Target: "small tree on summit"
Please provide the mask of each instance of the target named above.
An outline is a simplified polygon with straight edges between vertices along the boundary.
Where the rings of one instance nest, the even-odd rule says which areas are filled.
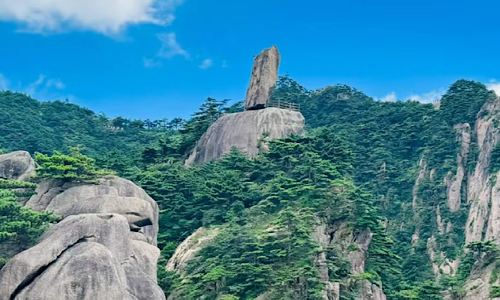
[[[104,170],[98,170],[95,164],[95,160],[82,154],[80,145],[76,147],[70,147],[70,155],[65,155],[58,151],[54,151],[52,156],[47,155],[40,153],[35,153],[35,161],[41,166],[36,170],[36,174],[35,178],[44,179],[61,179],[71,181],[77,181],[94,183],[101,177],[114,174],[112,172]]]

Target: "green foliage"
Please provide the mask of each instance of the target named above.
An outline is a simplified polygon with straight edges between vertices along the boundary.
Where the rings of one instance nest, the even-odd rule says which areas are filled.
[[[36,184],[29,182],[20,181],[8,180],[0,178],[0,189],[23,189],[27,188],[31,189],[35,189],[37,186]]]
[[[198,111],[192,115],[192,117],[189,121],[185,123],[184,127],[181,131],[183,138],[179,151],[182,153],[187,153],[192,149],[194,145],[206,131],[212,123],[213,124],[224,112],[239,111],[238,105],[226,109],[225,106],[228,100],[219,101],[209,97],[205,101],[200,107]]]
[[[180,285],[183,290],[184,299],[198,299],[202,295],[207,299],[220,299],[221,295],[230,295],[236,299],[253,299],[265,291],[273,299],[320,299],[321,286],[318,280],[318,274],[311,259],[316,247],[310,236],[311,232],[311,214],[306,210],[300,210],[288,208],[268,218],[267,222],[254,223],[250,220],[246,220],[247,224],[242,226],[232,223],[221,231],[213,242],[202,250],[199,260],[194,264],[190,265],[190,275],[185,283]]]
[[[412,299],[427,300],[442,300],[443,298],[441,294],[442,288],[440,285],[433,281],[425,281],[425,282],[408,290],[403,290],[397,293],[395,299],[400,300],[408,300]]]
[[[484,84],[478,82],[467,80],[459,80],[452,85],[447,92],[442,98],[440,108],[443,118],[451,125],[465,123],[474,124],[478,113],[483,105],[488,102],[496,99],[495,93],[493,91],[489,91]]]
[[[158,124],[158,127],[146,128],[143,121],[138,120],[134,121],[122,118],[110,119],[102,114],[96,114],[90,110],[65,101],[40,102],[31,98],[27,95],[8,91],[0,91],[0,145],[8,152],[22,149],[31,153],[38,152],[48,154],[55,150],[63,152],[68,151],[68,146],[85,145],[85,154],[95,157],[115,149],[119,149],[127,152],[151,143],[164,131],[169,130],[168,123],[161,126],[162,121],[151,121],[150,124]]]
[[[110,171],[98,170],[95,164],[95,160],[86,156],[81,153],[81,147],[70,147],[70,155],[65,155],[55,150],[52,156],[51,156],[40,153],[35,153],[35,160],[40,165],[37,169],[35,178],[42,179],[59,179],[71,181],[92,182],[96,182],[99,178],[114,174]]]
[[[495,174],[499,172],[500,170],[500,146],[498,143],[493,149],[491,153],[491,159],[489,167],[489,170],[490,174]]]
[[[490,288],[490,292],[489,297],[491,298],[495,298],[500,297],[500,286],[498,285],[491,285]]]
[[[36,156],[42,165],[38,172],[42,178],[62,178],[92,181],[102,175],[98,168],[111,169],[141,185],[159,204],[161,211],[158,243],[162,251],[161,267],[178,244],[201,226],[220,228],[219,234],[188,266],[188,276],[181,277],[160,267],[158,273],[159,285],[168,293],[182,290],[184,299],[254,299],[265,291],[273,299],[319,299],[322,288],[314,259],[319,249],[310,237],[317,220],[329,226],[345,224],[356,238],[367,232],[373,234],[364,273],[352,277],[350,263],[338,245],[332,244],[325,252],[330,280],[340,282],[342,299],[355,299],[356,288],[352,281],[367,279],[382,286],[389,299],[441,299],[441,291],[445,289],[458,298],[464,295],[463,284],[476,266],[497,262],[498,251],[488,242],[468,245],[470,251],[463,252],[464,232],[469,200],[464,186],[460,211],[452,212],[447,207],[445,176],[456,173],[458,142],[454,124],[469,123],[472,127],[481,107],[494,99],[494,94],[475,81],[458,80],[443,97],[440,108],[414,101],[380,102],[347,85],[338,85],[312,91],[306,89],[288,76],[280,77],[272,100],[301,103],[301,111],[307,120],[308,134],[271,141],[265,136],[261,139],[270,149],[251,160],[235,150],[219,161],[185,169],[183,161],[197,141],[222,114],[242,112],[242,102],[226,108],[226,102],[208,98],[190,120],[130,120],[119,117],[112,120],[72,104],[60,102],[38,102],[23,95],[8,92],[0,93],[0,104],[5,111],[0,112],[0,143],[8,150],[21,149],[42,152]],[[436,283],[426,243],[432,236],[435,240],[436,252],[461,262],[456,277],[443,276],[440,285]],[[84,144],[95,161],[84,157],[60,154],[77,144]],[[473,168],[478,156],[477,138],[473,133],[466,169]],[[500,149],[492,150],[490,174],[500,170]],[[437,207],[443,224],[452,224],[450,232],[440,233],[437,223]],[[421,165],[424,170],[418,188],[414,189]],[[46,156],[53,150],[59,150],[52,156]],[[484,111],[479,117],[489,117]],[[419,240],[411,238],[417,232]],[[351,244],[349,251],[357,251]]]
[[[49,224],[57,221],[60,219],[50,213],[40,213],[19,205],[14,192],[9,189],[16,188],[33,188],[33,186],[28,184],[23,184],[19,182],[2,180],[0,188],[0,268],[13,256],[19,252],[24,250],[33,245],[47,228]]]
[[[484,254],[484,256],[496,258],[498,257],[500,253],[500,249],[499,248],[496,244],[494,240],[487,240],[483,241],[477,241],[469,243],[466,247],[468,249],[474,253],[478,258],[482,258]]]

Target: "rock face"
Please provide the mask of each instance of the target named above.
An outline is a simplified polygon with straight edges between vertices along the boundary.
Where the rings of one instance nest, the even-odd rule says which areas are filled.
[[[17,151],[6,154],[0,155],[0,178],[11,180],[18,180],[23,181],[29,179],[33,175],[34,175],[36,163],[27,151]]]
[[[35,246],[15,256],[0,272],[0,300],[40,300],[44,299],[63,300],[71,300],[75,299],[94,300],[124,299],[129,300],[162,300],[166,298],[156,281],[156,265],[160,252],[156,245],[156,238],[158,230],[158,205],[143,190],[127,180],[115,177],[103,179],[99,185],[65,183],[57,180],[42,182],[34,196],[29,200],[27,205],[39,211],[54,211],[65,218],[50,229]]]
[[[313,234],[313,239],[320,245],[320,250],[316,258],[316,263],[319,269],[320,277],[325,286],[323,293],[324,300],[339,300],[343,292],[340,288],[340,283],[331,281],[329,274],[328,264],[326,256],[327,251],[335,251],[337,256],[347,258],[351,267],[350,275],[359,275],[365,271],[365,264],[367,257],[370,244],[372,239],[372,235],[370,231],[364,231],[356,234],[344,223],[331,226],[326,225],[318,219],[318,223]],[[358,292],[355,300],[386,300],[386,297],[381,287],[365,279],[354,284],[358,286]],[[348,280],[343,285],[350,285],[355,283]]]
[[[457,173],[454,175],[445,177],[445,183],[447,187],[448,203],[451,212],[456,212],[460,210],[461,204],[461,199],[462,183],[465,177],[467,160],[469,153],[471,142],[471,130],[470,126],[467,122],[466,124],[459,124],[454,127],[458,135],[458,139],[461,145],[460,150],[457,155]]]
[[[135,231],[138,230],[142,233],[148,243],[156,246],[156,241],[158,229],[159,210],[156,202],[139,187],[129,180],[117,177],[103,178],[99,185],[67,183],[57,180],[53,180],[42,182],[37,189],[37,194],[31,197],[25,205],[37,211],[51,211],[64,217],[81,214],[94,213],[116,213],[124,215],[129,221],[131,229]]]
[[[186,239],[177,247],[175,252],[168,262],[166,268],[167,271],[175,271],[179,274],[183,274],[187,266],[188,262],[195,258],[198,253],[201,250],[215,238],[219,232],[217,228],[213,229],[206,229],[202,227],[199,229]]]
[[[190,156],[186,162],[187,165],[197,164],[201,164],[218,159],[230,152],[231,148],[235,147],[252,158],[256,156],[260,149],[259,142],[267,132],[269,139],[283,138],[292,134],[303,134],[305,124],[305,120],[301,113],[290,110],[275,108],[268,108],[263,110],[255,110],[232,114],[224,115],[215,122],[207,131],[198,142]]]
[[[272,93],[275,87],[278,76],[278,70],[281,58],[278,50],[276,46],[266,49],[255,58],[249,87],[248,88],[246,98],[244,105],[245,110],[252,110],[265,108],[270,99]]]

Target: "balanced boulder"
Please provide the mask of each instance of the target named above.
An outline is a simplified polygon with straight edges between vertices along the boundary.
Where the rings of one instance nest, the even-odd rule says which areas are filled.
[[[265,108],[270,99],[278,78],[278,70],[281,58],[278,50],[276,46],[264,50],[255,58],[250,81],[245,100],[244,105],[245,110],[252,110]]]

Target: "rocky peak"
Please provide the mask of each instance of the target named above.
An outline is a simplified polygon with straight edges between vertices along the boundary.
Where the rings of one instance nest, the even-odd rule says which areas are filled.
[[[267,140],[284,138],[293,134],[300,135],[304,133],[305,119],[301,113],[291,108],[285,109],[274,107],[266,108],[277,81],[278,67],[281,59],[277,48],[274,46],[265,50],[255,58],[252,75],[245,102],[245,112],[224,115],[211,125],[204,135],[199,140],[186,161],[186,165],[197,165],[218,159],[229,153],[232,148],[236,148],[251,158],[255,158],[260,151],[266,151],[266,145],[262,143],[263,137],[267,136]]]
[[[278,76],[278,70],[281,58],[278,50],[276,46],[272,46],[271,48],[264,50],[255,58],[251,76],[250,84],[247,91],[246,99],[244,105],[245,110],[253,110],[265,108],[270,99],[272,93],[275,87]]]

